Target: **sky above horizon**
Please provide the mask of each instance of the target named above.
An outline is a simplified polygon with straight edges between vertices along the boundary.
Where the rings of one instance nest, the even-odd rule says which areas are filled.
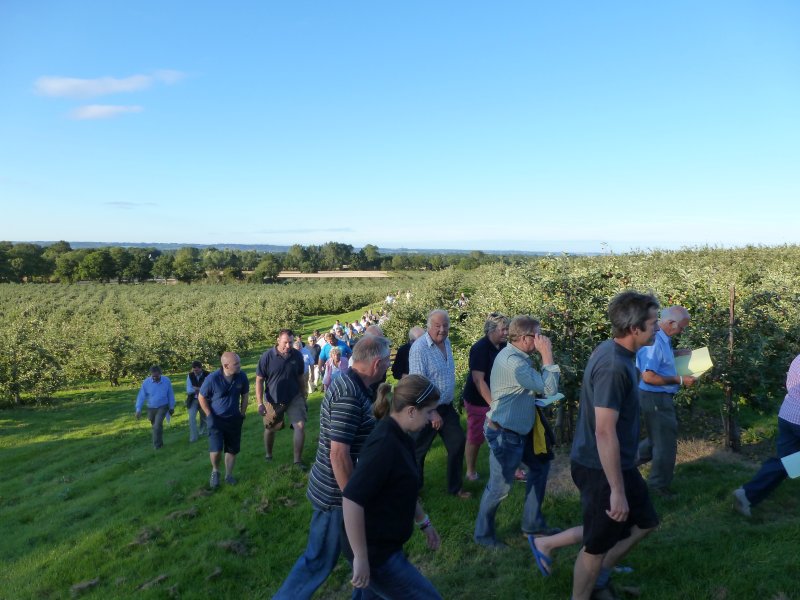
[[[800,243],[800,3],[792,1],[558,2],[204,2],[5,0],[0,7],[0,239],[207,244],[321,244],[329,241],[386,247],[588,252],[691,246]]]

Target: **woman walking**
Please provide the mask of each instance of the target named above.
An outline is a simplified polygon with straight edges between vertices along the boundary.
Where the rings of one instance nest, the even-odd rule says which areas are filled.
[[[362,450],[356,467],[343,492],[343,515],[347,541],[342,550],[353,565],[352,586],[363,589],[361,599],[374,598],[412,600],[442,599],[435,587],[404,557],[403,546],[413,533],[414,523],[424,533],[429,548],[436,551],[441,540],[418,501],[419,477],[413,442],[409,434],[420,430],[428,423],[439,398],[439,391],[426,377],[410,374],[394,386],[384,383],[379,387],[373,411],[379,421]]]

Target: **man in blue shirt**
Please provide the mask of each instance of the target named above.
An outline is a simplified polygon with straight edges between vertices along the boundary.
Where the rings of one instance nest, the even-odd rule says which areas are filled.
[[[212,489],[218,488],[220,481],[219,467],[222,451],[225,455],[225,482],[233,486],[237,481],[233,476],[235,461],[240,449],[241,431],[247,408],[249,393],[249,381],[245,374],[241,372],[240,357],[232,352],[224,352],[221,358],[222,367],[209,375],[202,384],[198,397],[201,408],[205,414],[208,427],[210,459],[212,466],[210,485]]]
[[[640,349],[637,354],[636,362],[641,375],[639,390],[641,414],[649,436],[639,444],[639,465],[652,460],[648,483],[655,492],[666,497],[672,496],[669,486],[672,480],[676,458],[678,425],[673,399],[680,387],[693,385],[695,378],[690,376],[678,376],[675,364],[675,355],[682,353],[673,351],[671,338],[687,328],[691,319],[688,312],[682,305],[662,309],[654,344]]]
[[[170,379],[162,374],[161,368],[157,365],[153,365],[150,369],[151,376],[144,380],[136,399],[135,414],[136,419],[140,418],[143,405],[147,401],[148,417],[152,426],[152,435],[154,448],[159,450],[163,445],[163,422],[167,414],[174,415],[175,399]]]

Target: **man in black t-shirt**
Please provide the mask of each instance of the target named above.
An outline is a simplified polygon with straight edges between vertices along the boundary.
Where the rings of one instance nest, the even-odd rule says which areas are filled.
[[[398,348],[391,369],[392,374],[398,382],[404,376],[409,374],[409,354],[412,344],[426,332],[421,326],[415,326],[409,329],[408,337],[409,341]]]
[[[612,324],[613,339],[602,342],[594,351],[584,372],[578,420],[571,455],[573,479],[580,491],[583,510],[583,547],[577,557],[574,572],[572,599],[579,600],[614,597],[609,580],[611,569],[635,545],[655,528],[659,521],[649,497],[647,486],[636,467],[636,456],[639,439],[638,373],[635,366],[636,352],[642,347],[653,343],[658,305],[654,296],[628,291],[614,296],[607,311]],[[548,546],[544,539],[541,546],[532,542],[532,548]]]

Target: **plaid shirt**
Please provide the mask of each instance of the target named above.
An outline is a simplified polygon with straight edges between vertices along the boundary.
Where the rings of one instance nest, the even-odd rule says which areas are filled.
[[[791,364],[788,372],[786,384],[787,394],[781,406],[778,417],[793,424],[800,425],[800,355],[797,355]]]
[[[455,380],[455,370],[453,356],[449,338],[444,340],[445,354],[438,348],[427,332],[414,342],[409,353],[409,374],[419,374],[426,377],[437,386],[440,394],[439,405],[452,403],[454,398]]]

